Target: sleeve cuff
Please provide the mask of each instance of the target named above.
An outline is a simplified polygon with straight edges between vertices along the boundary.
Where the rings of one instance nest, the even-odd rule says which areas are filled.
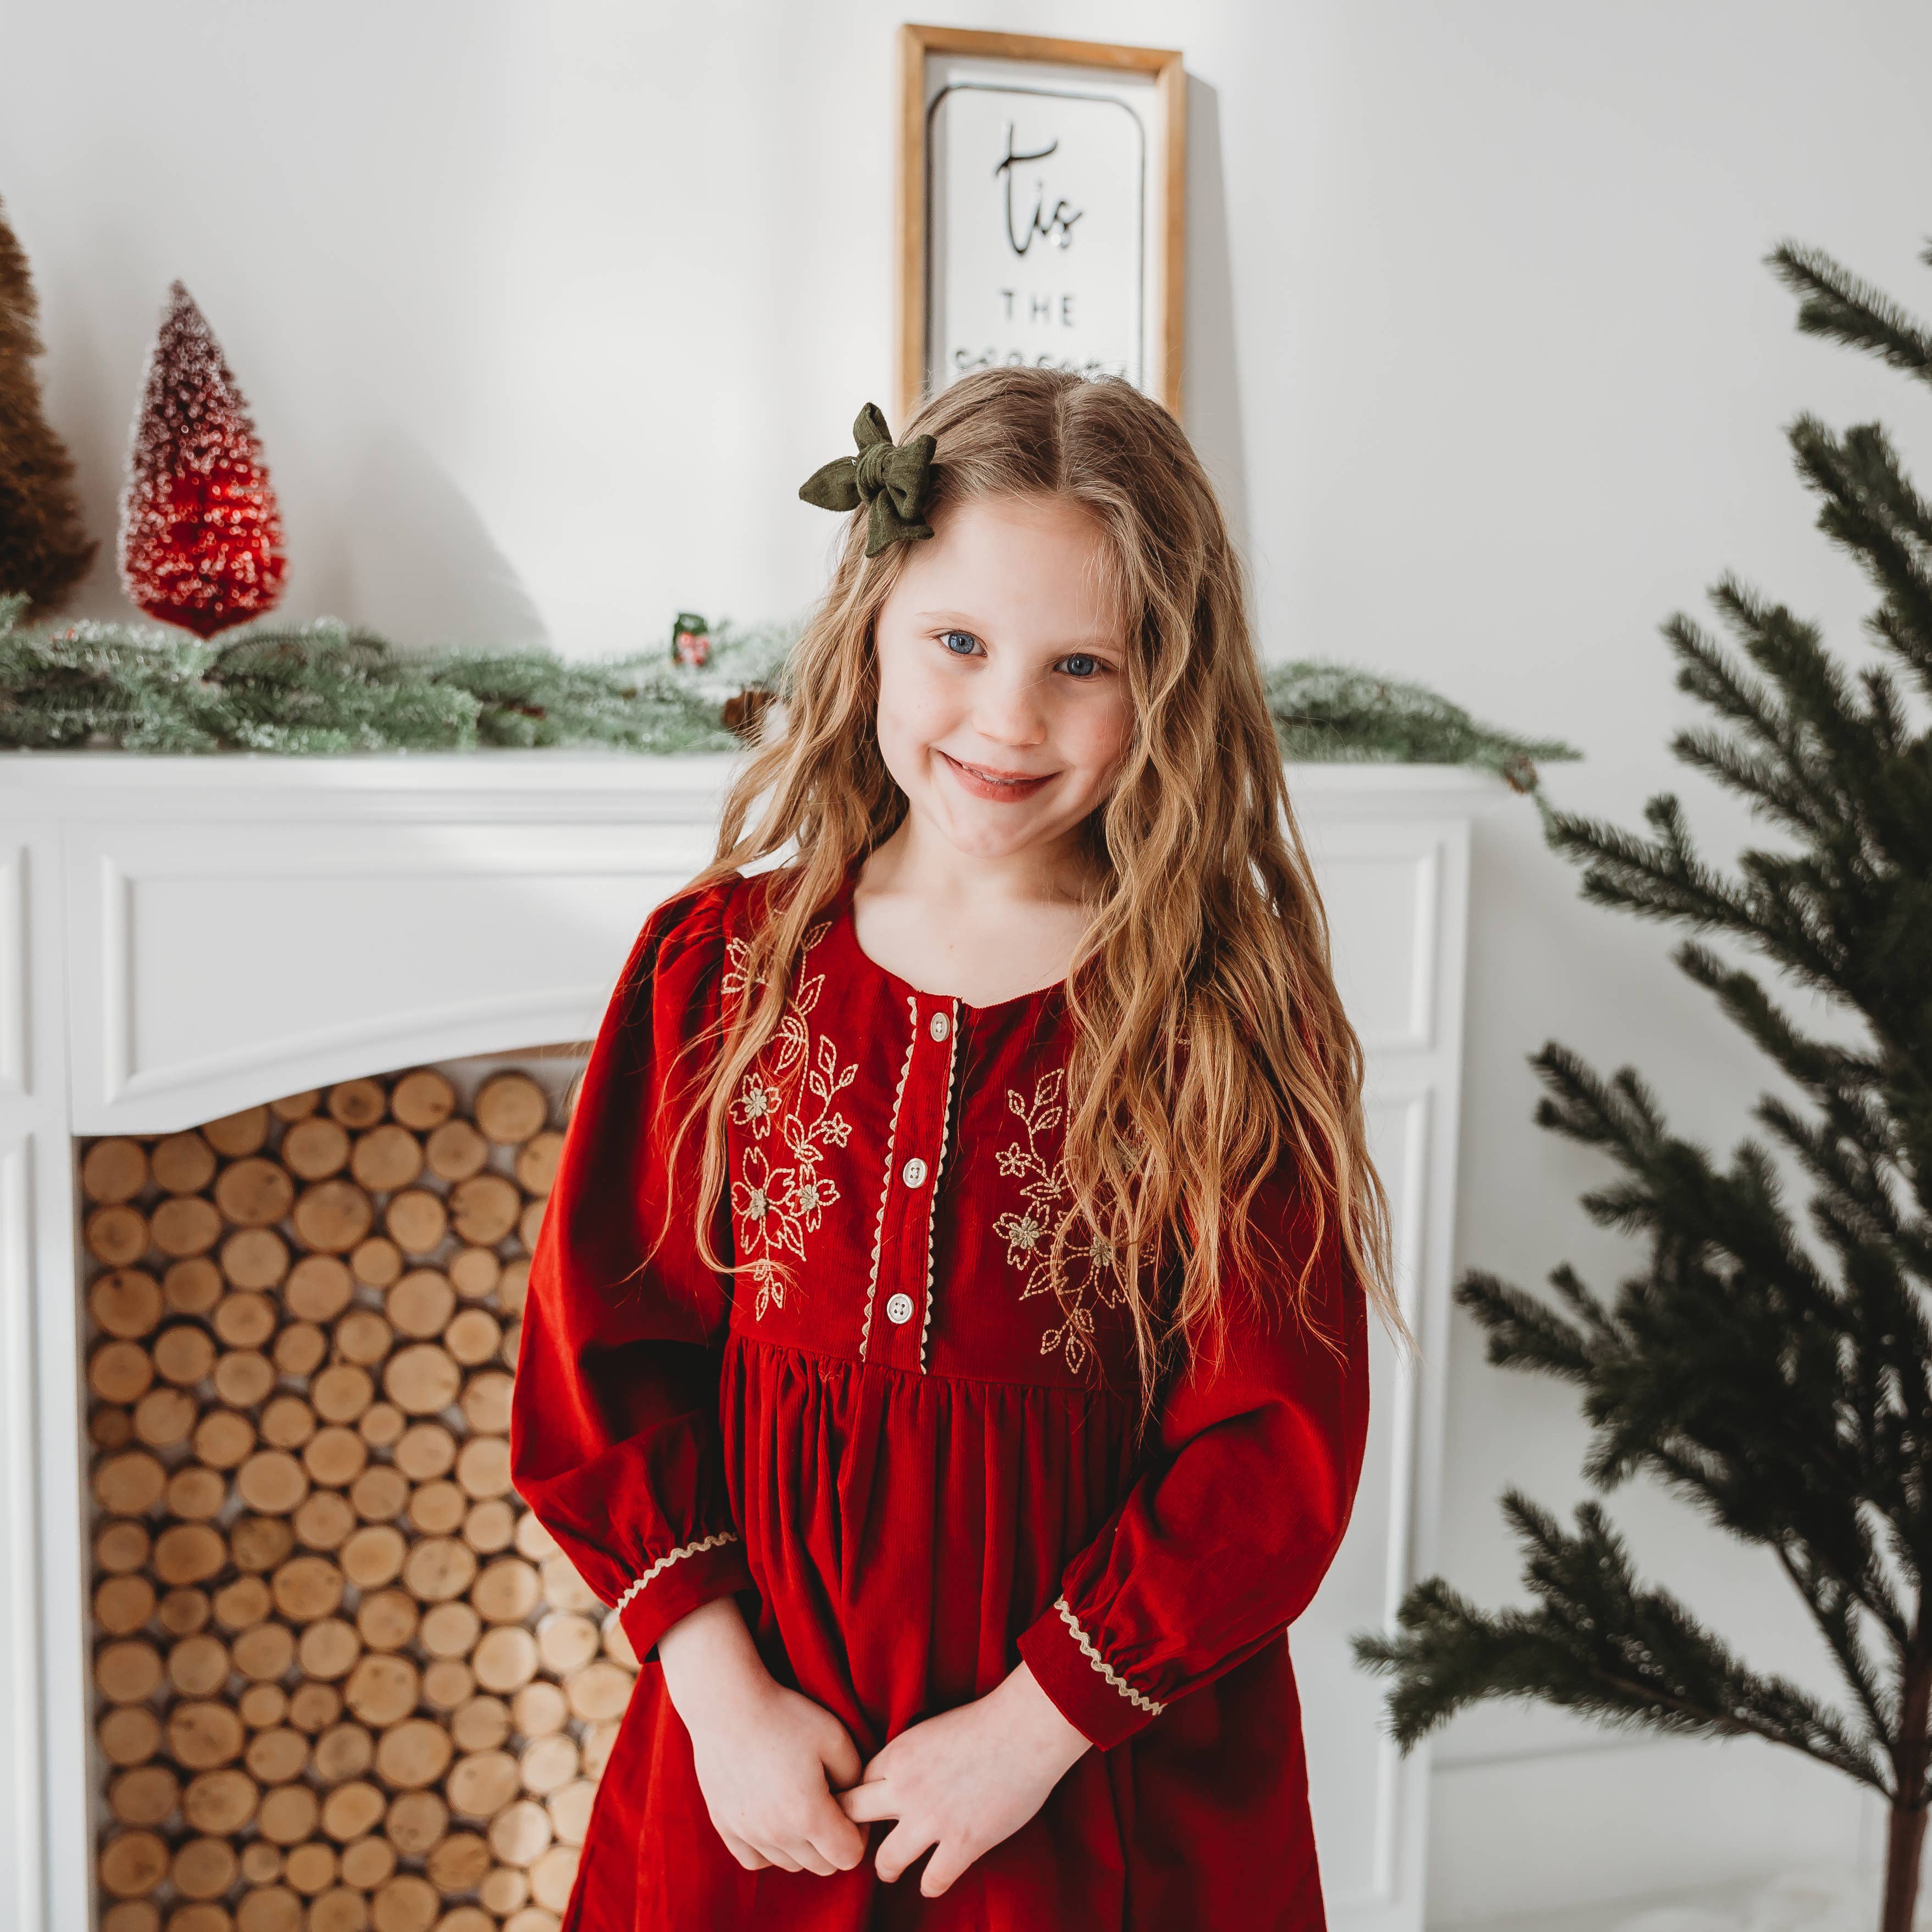
[[[1098,1749],[1107,1750],[1141,1730],[1165,1707],[1129,1683],[1105,1659],[1063,1595],[1023,1633],[1018,1640],[1019,1652],[1044,1691],[1071,1724]]]
[[[649,1660],[663,1633],[692,1611],[716,1598],[755,1588],[746,1562],[742,1540],[735,1531],[724,1531],[688,1544],[660,1558],[626,1590],[615,1606],[622,1625],[640,1661]]]

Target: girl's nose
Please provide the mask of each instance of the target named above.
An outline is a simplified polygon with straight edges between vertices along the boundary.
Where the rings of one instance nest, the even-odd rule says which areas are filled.
[[[1022,748],[1042,743],[1047,735],[1046,710],[1040,679],[1028,675],[1010,678],[990,677],[980,682],[973,722],[982,736],[991,742]]]

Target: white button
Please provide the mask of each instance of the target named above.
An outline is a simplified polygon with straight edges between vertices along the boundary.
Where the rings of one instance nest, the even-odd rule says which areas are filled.
[[[902,1180],[908,1188],[916,1188],[922,1185],[927,1175],[927,1165],[920,1157],[913,1156],[905,1162],[902,1170]]]
[[[934,1012],[929,1019],[929,1030],[932,1038],[935,1041],[944,1041],[950,1029],[948,1017],[942,1013]]]
[[[903,1324],[910,1319],[914,1311],[914,1304],[910,1298],[903,1292],[892,1294],[886,1304],[886,1312],[890,1319],[896,1324]]]

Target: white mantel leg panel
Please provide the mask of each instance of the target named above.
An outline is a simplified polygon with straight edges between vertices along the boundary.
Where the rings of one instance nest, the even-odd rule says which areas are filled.
[[[1358,1630],[1388,1625],[1408,1586],[1431,1565],[1450,1268],[1462,1023],[1469,843],[1468,812],[1445,813],[1438,799],[1416,802],[1314,788],[1298,774],[1297,801],[1330,922],[1338,985],[1366,1052],[1367,1119],[1373,1155],[1390,1201],[1399,1294],[1422,1353],[1420,1364],[1400,1360],[1378,1328],[1372,1336],[1370,1427],[1361,1486],[1343,1547],[1313,1604],[1290,1633],[1303,1697],[1317,1838],[1330,1919],[1337,1932],[1418,1932],[1423,1923],[1428,1762],[1426,1748],[1402,1759],[1385,1736],[1384,1684],[1354,1666],[1349,1638]]]
[[[0,1912],[7,1926],[82,1928],[90,1916],[89,1786],[82,1428],[71,1142],[67,1100],[58,824],[0,810]]]
[[[645,914],[708,860],[730,761],[550,753],[330,760],[20,754],[0,760],[0,1924],[27,1932],[82,1932],[92,1925],[95,1802],[91,1730],[74,1136],[170,1132],[301,1089],[441,1060],[588,1040]],[[1336,1932],[1420,1932],[1427,1758],[1399,1759],[1382,1738],[1382,1688],[1353,1666],[1350,1635],[1385,1623],[1404,1589],[1432,1564],[1455,1178],[1470,817],[1498,795],[1491,782],[1441,770],[1298,767],[1291,782],[1331,917],[1339,981],[1368,1056],[1370,1132],[1395,1214],[1401,1294],[1424,1353],[1407,1365],[1376,1335],[1367,1462],[1348,1536],[1322,1592],[1293,1631],[1322,1867]]]

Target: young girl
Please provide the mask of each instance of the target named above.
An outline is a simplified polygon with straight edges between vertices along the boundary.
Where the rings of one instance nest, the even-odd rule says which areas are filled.
[[[794,653],[784,713],[729,795],[715,862],[645,922],[590,1058],[532,1264],[512,1429],[515,1481],[644,1662],[599,1788],[566,1929],[987,1928],[1010,1932],[1323,1924],[1287,1626],[1313,1595],[1348,1522],[1366,1427],[1365,1304],[1388,1311],[1386,1210],[1364,1148],[1359,1048],[1333,988],[1324,919],[1291,816],[1229,542],[1209,483],[1175,422],[1124,382],[1011,368],[967,377],[927,404],[899,446],[868,405],[856,456],[825,466],[800,494],[853,514],[830,591]]]

